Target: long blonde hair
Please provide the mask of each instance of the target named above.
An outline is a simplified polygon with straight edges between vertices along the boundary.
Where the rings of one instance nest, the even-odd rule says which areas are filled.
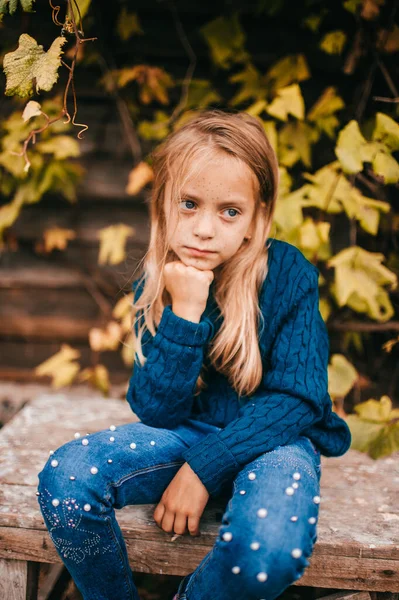
[[[235,158],[249,166],[254,176],[256,198],[251,239],[242,245],[235,255],[219,267],[218,277],[213,280],[214,297],[223,318],[222,325],[208,345],[207,355],[211,365],[226,377],[239,396],[252,394],[259,386],[262,376],[262,362],[259,348],[258,331],[260,321],[264,325],[259,303],[259,293],[268,271],[268,248],[266,244],[269,237],[278,191],[279,178],[278,161],[260,120],[244,112],[230,113],[217,109],[201,111],[170,134],[152,153],[154,177],[150,203],[150,240],[148,249],[142,260],[143,272],[138,285],[144,284],[140,298],[133,305],[133,341],[135,353],[143,367],[146,361],[142,348],[142,339],[146,330],[154,336],[165,306],[172,303],[171,297],[164,284],[163,269],[167,262],[178,260],[177,256],[168,246],[168,216],[165,207],[165,185],[170,181],[171,191],[170,197],[177,207],[183,186],[190,177],[199,170],[213,151]],[[207,386],[205,374],[206,369],[204,364],[196,382],[195,395]],[[140,320],[142,325],[135,330]]]

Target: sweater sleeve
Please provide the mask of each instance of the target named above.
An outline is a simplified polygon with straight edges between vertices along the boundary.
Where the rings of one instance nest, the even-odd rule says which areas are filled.
[[[155,335],[145,329],[142,341],[143,354],[147,359],[145,365],[141,366],[135,354],[133,373],[130,379],[126,398],[132,410],[143,423],[152,426],[172,429],[185,420],[190,414],[194,398],[195,385],[203,363],[205,346],[211,337],[214,329],[212,322],[203,316],[198,324],[175,315],[170,304],[165,307]],[[136,295],[137,281],[133,282],[134,299],[136,303],[141,292]],[[138,332],[138,322],[135,326],[136,335]],[[140,319],[143,318],[139,311]]]
[[[293,442],[310,426],[322,419],[326,402],[332,403],[328,393],[328,376],[329,342],[327,329],[319,310],[318,269],[310,263],[299,277],[294,290],[289,288],[290,301],[284,317],[277,327],[275,338],[270,351],[265,359],[262,382],[256,391],[240,409],[237,417],[219,432],[209,434],[200,441],[183,452],[183,457],[196,473],[210,494],[217,494],[225,482],[235,477],[244,465],[279,445],[285,445]],[[285,301],[276,297],[275,302]]]

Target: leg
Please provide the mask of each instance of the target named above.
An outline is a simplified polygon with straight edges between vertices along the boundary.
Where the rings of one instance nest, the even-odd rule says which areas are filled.
[[[136,422],[104,430],[65,443],[52,454],[39,474],[38,499],[41,511],[50,536],[60,557],[67,568],[85,600],[138,600],[139,596],[133,580],[125,543],[113,509],[132,504],[156,503],[184,461],[182,451],[212,430],[212,426],[195,427],[188,422],[172,430],[150,427],[140,422]]]
[[[263,599],[274,600],[290,585],[302,576],[309,563],[307,559],[311,554],[317,537],[316,527],[320,497],[320,453],[307,437],[301,436],[296,443],[276,447],[273,451],[265,453],[244,467],[233,482],[233,493],[222,519],[218,537],[213,548],[204,558],[195,571],[183,579],[179,588],[179,600],[228,600],[234,597],[255,600]]]

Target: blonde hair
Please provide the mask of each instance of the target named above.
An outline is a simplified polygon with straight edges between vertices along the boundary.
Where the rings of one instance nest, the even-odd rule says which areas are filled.
[[[259,293],[268,271],[268,248],[266,244],[271,228],[278,191],[279,178],[278,161],[260,120],[244,112],[230,113],[217,109],[200,111],[171,134],[152,152],[154,177],[150,203],[150,238],[148,250],[142,260],[143,272],[138,285],[144,284],[140,298],[133,305],[133,319],[141,308],[144,312],[133,322],[133,344],[141,365],[145,365],[146,359],[142,351],[142,339],[146,329],[154,336],[165,306],[173,302],[164,285],[163,278],[163,267],[168,262],[180,259],[168,246],[168,216],[165,207],[165,185],[170,181],[172,205],[181,201],[180,193],[185,182],[202,168],[213,151],[245,163],[254,175],[256,198],[251,239],[242,245],[235,255],[219,267],[218,276],[213,282],[214,297],[223,318],[222,325],[208,345],[208,358],[212,366],[226,377],[239,396],[252,394],[259,386],[262,376],[262,362],[259,348],[258,327],[263,318],[259,305]],[[207,387],[204,364],[196,383],[195,396]],[[141,319],[145,319],[136,335],[136,325]]]

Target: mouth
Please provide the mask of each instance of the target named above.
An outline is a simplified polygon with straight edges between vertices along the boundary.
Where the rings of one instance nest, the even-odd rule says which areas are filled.
[[[190,252],[196,255],[202,256],[203,255],[210,255],[215,253],[214,251],[206,250],[200,250],[196,248],[188,247],[186,247]]]

